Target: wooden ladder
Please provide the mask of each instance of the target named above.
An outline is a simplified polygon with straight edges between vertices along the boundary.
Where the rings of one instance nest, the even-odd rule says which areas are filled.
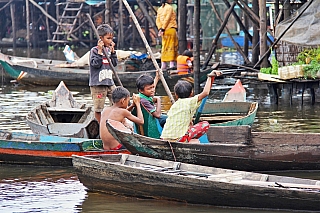
[[[83,7],[83,3],[75,2],[66,2],[66,5],[61,16],[60,16],[58,25],[55,32],[53,32],[53,38],[50,42],[57,43],[63,43],[70,42],[70,39],[80,40],[79,39],[74,33],[74,30],[81,13]]]

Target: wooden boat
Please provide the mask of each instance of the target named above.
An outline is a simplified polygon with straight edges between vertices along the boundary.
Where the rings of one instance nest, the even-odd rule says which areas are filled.
[[[126,150],[113,151],[103,150],[102,141],[100,140],[76,138],[42,135],[14,132],[10,132],[0,131],[0,163],[45,166],[72,166],[72,154],[83,155],[111,154],[126,153],[130,153]]]
[[[60,81],[64,81],[68,86],[88,86],[89,80],[89,66],[80,66],[69,64],[65,61],[33,58],[10,56],[0,53],[0,62],[5,71],[14,79],[24,84],[32,84],[48,86],[53,86],[59,84]],[[147,74],[155,77],[156,73],[156,70],[139,71],[125,71],[124,64],[115,67],[118,75],[123,85],[124,85],[128,88],[136,88],[136,79],[143,74]],[[193,77],[193,74],[179,75],[171,75],[167,72],[164,72],[164,76],[168,85],[173,85],[180,79],[187,79]],[[208,70],[201,72],[201,77],[200,81],[206,80],[206,75],[212,70],[208,69]],[[118,81],[114,78],[115,84]]]
[[[99,124],[95,117],[93,112],[92,107],[81,104],[75,101],[71,93],[66,86],[62,80],[59,85],[54,92],[51,100],[38,105],[34,108],[27,114],[26,121],[27,122],[34,134],[54,135],[71,137],[88,138],[95,139],[99,134]]]
[[[251,132],[250,126],[210,126],[207,135],[209,143],[192,143],[170,142],[140,135],[135,133],[123,131],[114,128],[116,121],[109,120],[106,125],[111,134],[133,154],[167,160],[175,160],[187,163],[231,169],[250,171],[265,171],[288,170],[320,170],[320,134],[314,133],[302,134],[304,133],[286,133],[264,132]]]
[[[207,204],[216,206],[239,207],[243,208],[289,210],[312,211],[320,211],[320,180],[315,180],[273,175],[254,173],[188,164],[177,161],[170,161],[125,154],[117,155],[73,156],[72,162],[80,181],[91,191],[95,191],[119,195],[177,201],[188,203],[201,204]]]

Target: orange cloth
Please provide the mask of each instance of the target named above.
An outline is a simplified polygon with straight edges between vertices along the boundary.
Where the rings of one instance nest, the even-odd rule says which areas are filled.
[[[157,12],[156,23],[158,29],[162,28],[162,29],[166,30],[172,28],[177,28],[176,14],[173,9],[172,6],[166,3],[164,6],[159,7],[159,8]]]
[[[191,70],[189,66],[188,65],[187,60],[191,60],[188,56],[180,55],[177,58],[177,70],[179,75],[183,75],[186,74],[191,73]]]
[[[156,24],[158,29],[162,28],[164,31],[164,33],[162,37],[162,41],[161,60],[163,62],[176,61],[176,59],[178,55],[178,42],[177,33],[176,31],[177,27],[176,14],[172,7],[172,6],[167,3],[164,4],[166,5],[159,7],[159,8],[157,12]]]

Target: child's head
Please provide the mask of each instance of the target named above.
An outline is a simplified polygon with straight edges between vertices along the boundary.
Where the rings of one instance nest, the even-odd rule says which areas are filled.
[[[149,97],[150,97],[154,96],[155,91],[154,80],[151,76],[147,75],[141,75],[136,81],[136,85],[139,92]]]
[[[180,80],[179,80],[174,87],[174,91],[177,97],[180,98],[187,98],[191,96],[193,91],[193,89],[192,84],[186,81]]]
[[[107,24],[102,24],[97,27],[98,34],[100,38],[104,43],[104,46],[110,46],[110,43],[111,45],[113,39],[114,33],[113,29]]]
[[[112,99],[113,103],[117,104],[117,103],[121,102],[122,106],[123,104],[125,108],[126,106],[127,108],[130,97],[130,92],[125,88],[120,86],[118,87],[117,87],[113,90],[112,95]]]
[[[194,56],[193,55],[192,51],[186,50],[182,53],[182,55],[190,57],[190,58]]]

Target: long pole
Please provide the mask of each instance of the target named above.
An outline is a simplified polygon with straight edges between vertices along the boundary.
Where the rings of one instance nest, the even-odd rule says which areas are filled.
[[[103,48],[103,52],[106,57],[108,61],[112,71],[113,71],[114,74],[116,79],[121,87],[122,86],[123,86],[121,81],[119,77],[118,76],[117,72],[116,72],[111,60],[110,59],[106,50],[104,49],[106,48]],[[93,22],[90,16],[90,14],[86,13],[88,14],[86,14],[88,18],[92,28],[94,31],[97,38],[99,38],[99,35],[96,28],[95,27]]]
[[[141,28],[136,17],[127,1],[128,0],[122,0],[128,11],[129,12],[132,19],[144,43],[147,50],[151,57],[153,63],[157,71],[157,74],[155,78],[155,84],[157,83],[159,76],[164,88],[172,103],[176,102],[175,101],[165,80],[163,73],[156,60],[149,45]]]

